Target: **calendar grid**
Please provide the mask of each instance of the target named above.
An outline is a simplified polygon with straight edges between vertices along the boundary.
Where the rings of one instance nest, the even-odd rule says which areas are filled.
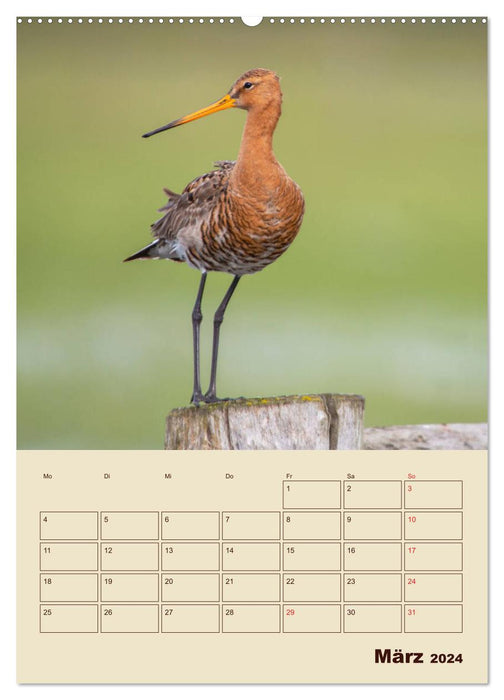
[[[279,633],[462,632],[463,593],[463,482],[458,480],[288,480],[282,480],[282,511],[40,511],[40,631],[44,633],[73,632],[118,633]]]

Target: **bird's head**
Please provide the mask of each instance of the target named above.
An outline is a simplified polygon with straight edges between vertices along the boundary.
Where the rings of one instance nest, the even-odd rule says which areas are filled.
[[[277,106],[277,111],[279,115],[282,95],[278,76],[272,71],[258,68],[246,72],[235,82],[225,96],[207,107],[191,113],[151,132],[143,134],[144,139],[155,134],[226,109],[237,107],[248,111],[255,110],[260,111],[273,105]]]
[[[247,110],[269,106],[273,102],[281,105],[282,97],[282,93],[280,87],[279,77],[272,71],[264,69],[258,68],[249,71],[242,75],[233,85],[229,91],[229,95],[236,103],[232,106]]]

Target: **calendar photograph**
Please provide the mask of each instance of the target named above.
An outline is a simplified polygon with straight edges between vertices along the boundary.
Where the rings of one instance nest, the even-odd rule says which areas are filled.
[[[18,450],[485,450],[487,446],[487,24],[485,18],[306,18],[264,18],[253,27],[239,18],[163,17],[19,18],[17,25],[17,184]]]
[[[488,683],[487,292],[487,19],[483,17],[76,17],[17,17],[17,370],[16,559],[17,683],[110,686],[134,684],[262,684],[475,685]]]

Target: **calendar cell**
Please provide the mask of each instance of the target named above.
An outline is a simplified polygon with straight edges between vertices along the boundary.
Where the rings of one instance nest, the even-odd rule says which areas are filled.
[[[280,574],[241,574],[229,573],[222,576],[222,600],[226,602],[254,601],[261,602],[274,602],[280,600]]]
[[[344,605],[343,614],[344,631],[348,633],[393,632],[401,632],[402,627],[401,622],[402,605]]]
[[[159,514],[156,512],[120,512],[117,511],[113,512],[101,512],[101,539],[106,540],[147,540],[152,539],[157,540],[159,536]]]
[[[341,499],[340,495],[341,481],[290,481],[283,481],[283,507],[291,509],[338,509],[341,505]]]
[[[344,508],[386,509],[401,508],[401,501],[402,481],[344,481]]]
[[[40,605],[40,633],[98,633],[98,605],[51,605]]]
[[[410,542],[404,545],[404,549],[405,571],[437,570],[454,571],[462,570],[463,566],[463,547],[462,543],[438,543]]]
[[[402,599],[402,578],[401,574],[360,574],[346,573],[344,576],[344,599],[348,602],[371,602],[375,601],[392,602],[400,602]]]
[[[283,515],[283,538],[286,540],[298,539],[303,540],[311,539],[316,540],[326,540],[339,539],[341,536],[341,514],[337,512],[289,512],[285,511]]]
[[[158,570],[159,566],[158,543],[101,543],[101,569],[104,571],[133,570],[140,571],[151,571]]]
[[[341,578],[340,574],[315,574],[296,573],[283,576],[283,597],[284,601],[295,601],[304,602],[309,601],[318,602],[339,602],[341,599]]]
[[[463,622],[462,605],[418,605],[406,605],[404,610],[405,632],[410,633],[428,632],[435,633],[445,632],[460,633],[463,631]]]
[[[218,605],[162,605],[161,618],[161,631],[165,633],[214,633],[219,632],[219,627],[220,609]]]
[[[396,570],[400,570],[402,566],[401,555],[401,543],[378,543],[346,542],[343,549],[344,555],[344,567],[346,570],[359,571],[372,570],[377,571]]]
[[[442,508],[447,509],[451,508],[456,509],[461,509],[463,501],[462,485],[462,481],[417,481],[405,483],[404,487],[405,495],[405,508],[426,508],[435,509]]]
[[[283,568],[287,571],[307,571],[311,570],[328,571],[337,571],[341,569],[341,544],[334,542],[294,542],[283,544]]]
[[[222,610],[222,631],[225,633],[276,633],[280,632],[281,623],[280,618],[281,613],[280,609],[280,605],[223,605]]]
[[[163,542],[161,546],[162,558],[162,569],[172,571],[189,571],[193,570],[204,571],[212,571],[219,570],[219,543],[215,542],[194,543],[180,542],[174,541],[172,542]]]
[[[112,573],[101,575],[101,601],[119,602],[126,601],[152,602],[157,601],[159,596],[158,589],[159,583],[157,574],[123,574]]]
[[[61,511],[45,511],[40,513],[40,540],[96,540],[98,537],[98,513],[89,511],[75,511],[71,512]]]
[[[45,573],[40,576],[40,602],[93,602],[98,601],[98,579],[97,574],[79,574],[71,573],[67,574],[55,573]]]
[[[421,602],[425,601],[440,602],[457,602],[462,601],[462,574],[424,574],[412,573],[404,576],[405,594],[404,601]]]
[[[337,633],[341,632],[341,605],[304,605],[294,604],[294,605],[283,605],[283,631],[286,633]]]
[[[159,630],[159,612],[158,605],[119,605],[101,605],[101,631],[104,633],[157,633]]]
[[[162,602],[214,602],[219,601],[219,574],[184,574],[167,572],[169,573],[163,573],[161,581]]]
[[[224,571],[263,570],[280,570],[280,544],[267,542],[257,543],[233,543],[222,544],[222,558]]]
[[[388,540],[401,539],[401,512],[344,512],[344,535],[345,539],[370,540]]]
[[[275,540],[280,538],[280,512],[231,512],[227,511],[222,513],[223,529],[223,539],[246,540]]]
[[[418,539],[426,539],[449,540],[462,539],[462,513],[456,512],[417,512],[409,511],[404,514],[405,530],[405,540]]]
[[[215,540],[219,539],[219,512],[191,512],[173,511],[171,512],[162,512],[161,516],[162,532],[162,540]]]
[[[98,543],[92,543],[79,542],[71,543],[47,543],[40,543],[40,567],[41,571],[70,571],[74,570],[83,571],[96,571],[98,568]]]

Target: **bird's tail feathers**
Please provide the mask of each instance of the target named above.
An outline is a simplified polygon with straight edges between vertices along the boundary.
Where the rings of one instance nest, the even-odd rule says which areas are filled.
[[[156,240],[151,243],[137,252],[126,258],[123,262],[126,262],[138,259],[155,259],[159,258],[158,244],[158,240]]]

